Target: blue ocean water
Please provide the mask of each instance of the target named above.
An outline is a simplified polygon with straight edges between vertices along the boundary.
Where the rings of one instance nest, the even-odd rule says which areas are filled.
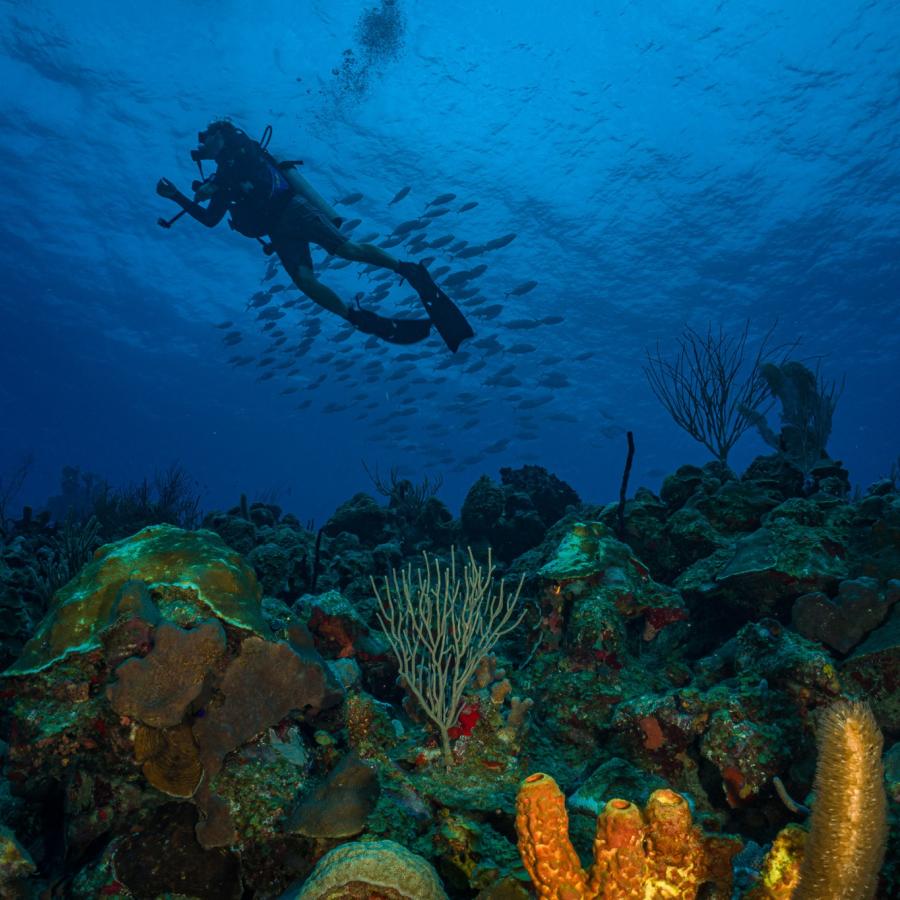
[[[265,493],[305,519],[323,520],[351,493],[372,488],[364,467],[444,480],[440,495],[455,509],[476,476],[529,462],[541,463],[596,503],[615,498],[630,429],[638,445],[632,483],[657,488],[665,472],[710,456],[674,424],[651,393],[641,368],[646,348],[671,346],[684,325],[737,332],[751,319],[751,342],[771,328],[830,379],[846,378],[828,449],[862,486],[888,471],[900,448],[900,202],[900,3],[628,2],[593,3],[347,2],[16,2],[0,4],[2,215],[0,219],[0,473],[31,449],[36,461],[22,495],[35,504],[58,490],[60,468],[68,463],[124,484],[178,461],[202,484],[206,509]],[[485,263],[474,304],[464,304],[478,335],[453,357],[437,337],[410,349],[377,345],[308,305],[292,308],[280,323],[293,347],[314,315],[322,326],[295,373],[258,381],[268,342],[246,301],[286,276],[261,284],[268,262],[258,245],[221,225],[210,231],[186,218],[164,231],[155,221],[178,210],[153,192],[162,175],[186,191],[197,172],[189,156],[199,129],[225,115],[256,138],[271,123],[275,151],[305,160],[304,174],[328,200],[364,195],[340,211],[362,220],[355,235],[387,234],[444,192],[457,197],[427,231],[430,242],[450,234],[475,246],[515,232],[511,244],[470,260],[454,260],[443,248],[422,252],[453,271]],[[356,265],[320,275],[347,300],[376,286]],[[363,302],[385,315],[409,306],[410,290],[396,279],[384,300]],[[748,433],[730,459],[737,470],[767,447]],[[222,344],[224,319],[244,336],[236,347]],[[515,326],[550,316],[563,321],[526,329]],[[255,357],[246,367],[228,364],[236,353]],[[508,293],[527,280],[538,285],[520,296]]]

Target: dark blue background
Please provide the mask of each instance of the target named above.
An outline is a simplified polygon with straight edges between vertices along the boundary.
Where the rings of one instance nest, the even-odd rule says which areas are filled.
[[[810,4],[649,2],[548,5],[448,3],[156,3],[132,12],[111,1],[75,4],[60,2],[0,5],[2,215],[0,219],[0,473],[31,448],[37,461],[21,498],[38,503],[57,489],[61,465],[71,463],[123,484],[179,460],[201,483],[207,508],[268,491],[303,518],[321,519],[354,491],[372,488],[361,465],[445,478],[441,495],[455,507],[475,477],[503,466],[540,461],[594,502],[615,498],[629,428],[638,444],[633,483],[658,488],[662,473],[709,456],[674,425],[649,392],[640,368],[644,347],[670,342],[685,324],[739,329],[749,317],[756,337],[778,319],[778,340],[802,339],[798,354],[846,383],[829,449],[863,486],[888,470],[900,450],[900,270],[898,188],[900,184],[900,5],[892,2]],[[259,247],[221,226],[211,233],[187,219],[165,233],[154,221],[176,210],[153,193],[161,174],[187,188],[195,174],[188,156],[199,127],[225,114],[256,136],[271,122],[276,152],[306,159],[306,176],[331,200],[359,190],[365,198],[346,212],[364,220],[357,233],[390,231],[444,191],[480,205],[439,218],[427,233],[480,243],[513,231],[519,236],[504,249],[452,266],[489,265],[477,285],[505,310],[494,321],[473,320],[481,338],[494,333],[503,347],[532,342],[532,354],[489,354],[479,372],[466,373],[481,353],[443,370],[449,355],[436,338],[402,378],[391,380],[397,348],[366,350],[360,336],[336,343],[342,324],[327,316],[289,396],[284,376],[258,384],[258,368],[228,366],[233,353],[259,353],[266,345],[245,305],[266,269]],[[564,372],[571,384],[528,414],[517,404],[548,392],[536,384],[550,370]],[[348,298],[370,286],[352,267],[321,276]],[[246,335],[241,345],[225,348],[213,323],[231,318]],[[528,331],[510,330],[508,321],[562,314],[564,323]],[[418,398],[414,413],[377,427],[370,420],[402,410],[398,389]],[[521,388],[486,386],[490,374],[513,363]],[[748,434],[732,457],[737,469],[765,447]],[[402,307],[410,292],[399,286],[377,307],[383,314]],[[376,357],[384,362],[382,380],[367,384],[362,367]],[[522,298],[503,295],[529,278],[540,285]],[[294,310],[284,321],[293,344],[303,318]],[[406,184],[413,190],[395,207],[388,202]],[[324,413],[327,403],[350,404],[345,412]],[[351,360],[341,382],[334,361]],[[483,452],[506,437],[504,450]]]

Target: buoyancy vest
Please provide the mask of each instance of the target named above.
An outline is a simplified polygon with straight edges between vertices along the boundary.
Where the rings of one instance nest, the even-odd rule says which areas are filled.
[[[242,235],[255,238],[268,234],[272,226],[284,210],[293,195],[293,190],[273,159],[260,144],[238,129],[234,129],[226,137],[225,149],[216,160],[217,168],[212,180],[215,185],[226,192],[229,203],[230,225]]]

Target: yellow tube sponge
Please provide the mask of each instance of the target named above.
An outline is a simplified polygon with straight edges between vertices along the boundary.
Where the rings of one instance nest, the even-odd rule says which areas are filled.
[[[594,865],[591,871],[590,896],[604,896],[601,891],[612,892],[617,890],[623,897],[631,893],[638,897],[647,873],[647,863],[644,851],[646,826],[640,809],[634,804],[622,799],[613,799],[608,802],[598,818],[593,849]]]
[[[815,801],[798,884],[793,900],[871,900],[876,894],[878,876],[883,860],[887,836],[887,803],[883,780],[882,752],[883,738],[872,713],[866,704],[842,701],[828,708],[819,720],[818,759],[815,781]]]
[[[738,840],[724,836],[706,836],[693,822],[687,801],[673,790],[654,791],[643,811],[630,802],[616,798],[608,802],[598,818],[593,850],[594,863],[587,874],[568,838],[568,819],[563,795],[555,781],[544,773],[535,773],[521,784],[517,802],[517,827],[521,857],[541,900],[633,900],[637,898],[673,898],[693,900],[702,884],[713,883],[723,897],[729,895],[731,884],[731,859],[741,846]]]
[[[577,854],[568,837],[568,817],[565,807],[565,798],[554,779],[543,773],[536,773],[527,777],[521,784],[517,798],[517,812],[516,823],[519,850],[525,867],[529,874],[541,900],[582,900],[590,896],[587,885],[588,879]]]

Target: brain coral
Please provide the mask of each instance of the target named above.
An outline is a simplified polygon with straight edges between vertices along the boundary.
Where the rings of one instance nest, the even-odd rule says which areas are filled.
[[[338,846],[322,857],[311,874],[299,889],[291,889],[283,895],[286,900],[348,900],[355,898],[385,897],[389,900],[447,900],[447,896],[434,868],[423,858],[391,840],[366,842],[352,842]]]

